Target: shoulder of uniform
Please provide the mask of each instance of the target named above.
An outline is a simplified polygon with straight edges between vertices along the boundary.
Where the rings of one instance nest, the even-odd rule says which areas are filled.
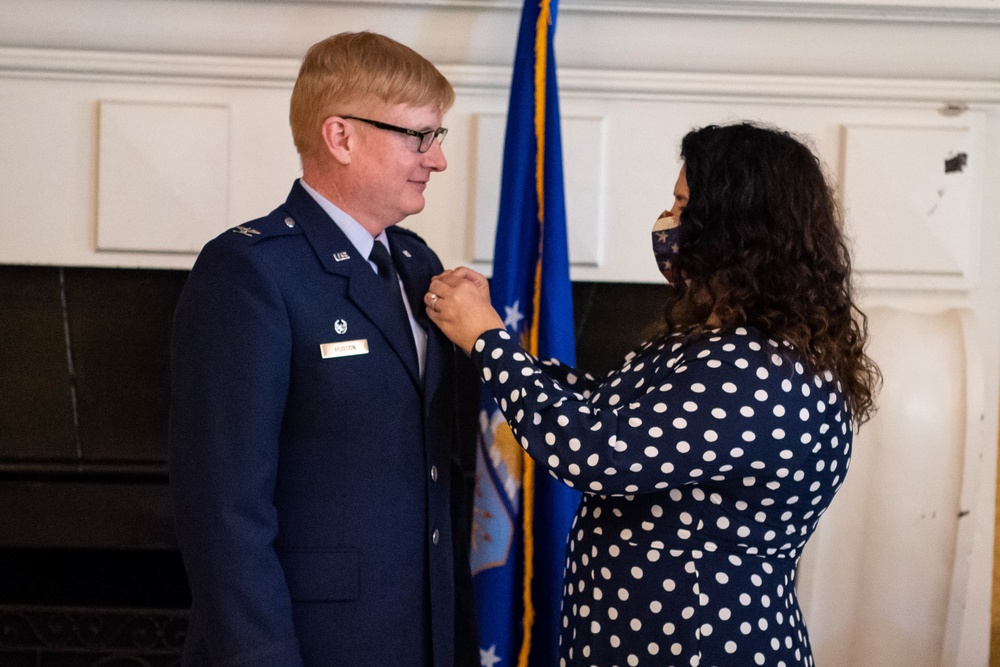
[[[425,240],[417,234],[411,230],[398,225],[394,225],[388,229],[390,234],[394,233],[401,234],[414,239],[422,245],[427,246],[427,244]]]
[[[293,217],[283,210],[279,208],[267,216],[247,222],[232,228],[223,234],[223,236],[243,236],[246,243],[255,244],[270,238],[293,235],[302,233],[300,227]],[[234,238],[237,241],[243,240]]]
[[[443,271],[440,260],[434,252],[420,236],[408,229],[395,225],[386,230],[393,248],[401,251],[404,256],[413,256],[428,264],[433,272]]]

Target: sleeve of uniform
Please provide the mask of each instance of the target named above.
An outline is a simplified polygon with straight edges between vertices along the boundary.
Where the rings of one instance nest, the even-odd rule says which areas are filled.
[[[273,545],[278,530],[274,498],[279,434],[289,381],[291,334],[283,299],[268,270],[253,253],[256,248],[242,239],[223,236],[206,246],[189,277],[176,312],[172,345],[172,400],[169,434],[171,483],[178,537],[197,612],[208,629],[205,638],[214,664],[262,667],[294,667],[302,663],[292,621],[290,596]]]
[[[753,485],[761,460],[780,461],[790,470],[802,465],[811,450],[798,444],[798,407],[778,424],[773,415],[785,410],[779,407],[781,379],[764,367],[744,369],[727,359],[713,356],[714,344],[702,342],[683,350],[637,401],[610,409],[600,408],[549,378],[535,359],[526,353],[500,329],[484,333],[473,347],[473,359],[481,369],[481,378],[490,386],[516,438],[534,460],[567,485],[586,492],[608,495],[646,493],[706,480],[742,479],[746,486]],[[599,391],[614,391],[613,387],[601,387]],[[789,427],[787,436],[781,425]]]

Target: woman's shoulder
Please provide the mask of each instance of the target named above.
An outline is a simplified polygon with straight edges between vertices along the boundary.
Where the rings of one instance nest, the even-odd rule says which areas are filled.
[[[694,356],[702,358],[741,355],[765,360],[773,354],[781,355],[791,353],[794,349],[788,342],[774,339],[764,334],[753,326],[741,326],[725,329],[713,329],[702,331],[669,333],[645,344],[650,347],[654,346],[677,355]]]
[[[742,370],[756,373],[763,378],[767,374],[756,369],[778,370],[777,376],[784,376],[780,369],[803,376],[818,375],[829,381],[829,373],[815,373],[811,371],[812,365],[805,354],[790,342],[780,337],[770,335],[753,326],[745,325],[724,329],[717,329],[691,334],[672,334],[661,339],[680,361],[702,360],[709,365],[730,364]]]

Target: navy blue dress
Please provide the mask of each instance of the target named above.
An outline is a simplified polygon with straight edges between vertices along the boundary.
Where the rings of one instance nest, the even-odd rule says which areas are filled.
[[[813,665],[810,645],[795,592],[795,569],[803,547],[840,486],[849,466],[852,435],[850,416],[838,379],[829,371],[812,372],[789,343],[769,339],[750,327],[689,340],[670,335],[642,345],[600,383],[554,361],[540,362],[523,351],[504,330],[487,331],[475,344],[472,355],[522,447],[548,472],[584,494],[569,537],[562,611],[561,665],[631,666],[646,665]]]

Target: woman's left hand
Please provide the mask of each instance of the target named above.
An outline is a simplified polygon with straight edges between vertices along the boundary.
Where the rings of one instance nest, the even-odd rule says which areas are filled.
[[[493,329],[504,328],[504,323],[491,305],[487,278],[465,266],[454,270],[447,270],[432,279],[427,293],[424,298],[427,315],[452,342],[469,354],[475,341],[486,331]]]

